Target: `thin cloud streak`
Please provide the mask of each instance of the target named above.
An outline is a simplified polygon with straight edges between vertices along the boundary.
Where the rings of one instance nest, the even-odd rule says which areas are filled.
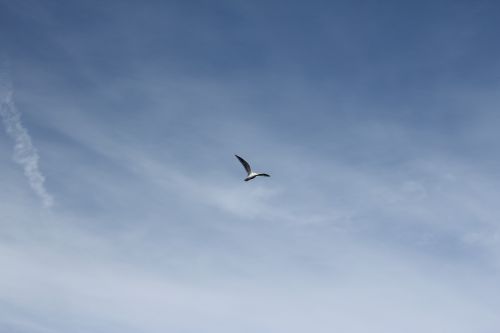
[[[23,167],[25,176],[27,177],[29,184],[34,191],[41,199],[44,206],[48,208],[52,206],[54,202],[53,197],[49,194],[44,185],[45,179],[39,168],[39,155],[37,149],[33,144],[30,136],[27,130],[23,125],[21,121],[21,115],[16,107],[13,96],[14,94],[11,82],[3,78],[1,84],[1,94],[0,115],[3,121],[7,134],[15,141],[13,160]]]

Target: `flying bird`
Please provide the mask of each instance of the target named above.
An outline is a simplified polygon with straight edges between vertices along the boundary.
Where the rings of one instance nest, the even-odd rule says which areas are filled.
[[[258,176],[262,176],[269,177],[271,176],[265,173],[256,173],[252,171],[250,166],[249,163],[239,156],[237,155],[235,155],[236,157],[241,163],[245,169],[247,173],[247,177],[243,180],[247,181],[251,180]]]

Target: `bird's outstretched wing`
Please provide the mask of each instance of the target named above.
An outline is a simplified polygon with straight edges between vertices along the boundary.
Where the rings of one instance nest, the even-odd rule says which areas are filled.
[[[260,173],[258,174],[257,175],[257,176],[261,176],[270,177],[270,175],[265,173]]]
[[[248,175],[249,174],[252,172],[249,163],[244,160],[244,159],[237,155],[235,155],[236,157],[241,163],[244,167]]]

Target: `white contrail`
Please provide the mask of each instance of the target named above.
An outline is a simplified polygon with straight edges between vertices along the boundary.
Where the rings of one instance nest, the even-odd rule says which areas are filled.
[[[7,134],[15,141],[14,152],[14,161],[21,165],[32,189],[41,199],[45,207],[49,207],[53,205],[53,198],[47,191],[44,185],[45,178],[41,173],[38,166],[39,156],[37,151],[33,144],[30,136],[25,127],[23,127],[21,120],[21,114],[16,108],[13,97],[13,90],[12,85],[9,79],[5,78],[5,73],[0,73],[0,115],[3,121]]]

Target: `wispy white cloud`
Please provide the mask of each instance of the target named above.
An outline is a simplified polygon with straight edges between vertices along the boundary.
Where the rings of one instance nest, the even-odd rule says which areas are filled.
[[[2,77],[0,80],[0,115],[3,121],[7,134],[15,141],[14,150],[14,161],[21,165],[31,187],[34,191],[41,199],[45,207],[49,207],[53,205],[53,197],[49,194],[44,185],[45,179],[39,168],[39,155],[37,149],[33,144],[30,136],[27,130],[23,125],[21,119],[21,114],[17,109],[14,100],[14,93],[11,82],[8,78]]]

